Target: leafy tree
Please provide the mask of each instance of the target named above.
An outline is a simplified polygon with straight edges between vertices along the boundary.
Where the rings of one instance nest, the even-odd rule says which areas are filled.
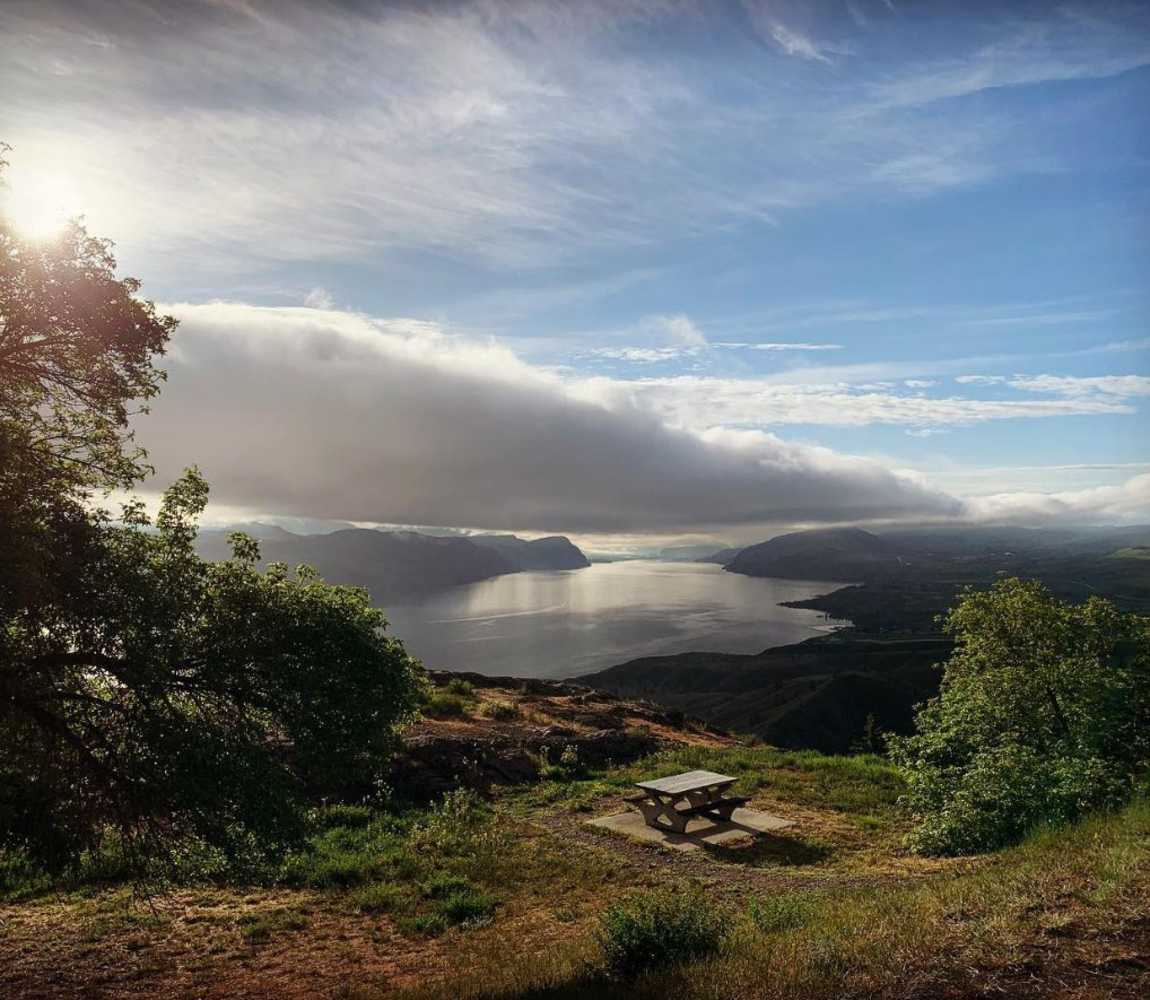
[[[146,457],[131,439],[130,417],[159,390],[164,375],[154,365],[177,323],[137,297],[138,281],[117,278],[110,244],[90,237],[78,221],[50,242],[24,241],[0,218],[0,650],[0,850],[17,848],[51,869],[65,867],[113,832],[131,861],[142,867],[191,837],[235,857],[254,846],[271,854],[300,836],[299,806],[310,794],[370,779],[397,725],[414,711],[419,672],[364,591],[325,585],[310,569],[258,568],[258,544],[236,535],[232,560],[206,564],[194,552],[197,520],[207,502],[208,486],[193,468],[168,490],[154,527],[136,502],[116,521],[98,506],[101,492],[131,486],[147,473]]]
[[[197,518],[207,501],[208,487],[194,469],[167,491],[153,532],[139,506],[128,508],[124,526],[104,524],[88,552],[81,583],[68,604],[45,604],[7,624],[6,665],[18,682],[9,686],[10,728],[0,748],[0,836],[53,866],[64,864],[113,828],[134,860],[154,856],[181,836],[194,836],[234,855],[254,844],[272,854],[301,834],[299,805],[310,795],[370,780],[387,752],[394,726],[415,711],[418,670],[399,641],[384,634],[385,620],[362,590],[327,585],[305,566],[292,575],[283,564],[258,571],[258,544],[244,535],[233,536],[234,559],[216,564],[203,561],[194,551]]]
[[[1055,600],[1039,582],[1004,579],[985,592],[968,588],[944,621],[957,646],[946,666],[941,692],[918,711],[915,735],[889,738],[891,754],[908,781],[907,801],[918,822],[910,841],[917,850],[932,854],[967,854],[1013,843],[1038,823],[1063,823],[1090,810],[1120,804],[1150,764],[1150,629],[1146,620],[1119,611],[1108,601],[1095,597],[1078,606]]]

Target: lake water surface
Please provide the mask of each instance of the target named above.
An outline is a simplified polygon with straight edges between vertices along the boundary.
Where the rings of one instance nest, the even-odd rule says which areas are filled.
[[[562,677],[593,671],[638,657],[698,650],[749,653],[806,639],[826,630],[831,623],[819,612],[778,607],[780,601],[799,600],[840,588],[841,583],[753,578],[726,572],[715,564],[640,561],[597,564],[581,570],[516,573],[442,592],[415,605],[386,607],[393,631],[428,667],[517,676]]]

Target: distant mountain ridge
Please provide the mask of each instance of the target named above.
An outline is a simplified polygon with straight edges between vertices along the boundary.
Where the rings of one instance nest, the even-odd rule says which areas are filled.
[[[751,576],[846,581],[865,579],[877,570],[892,570],[904,564],[911,557],[911,551],[898,543],[881,537],[859,528],[831,528],[785,534],[740,550],[725,567],[729,571]]]
[[[532,540],[525,540],[511,534],[481,534],[467,536],[467,540],[494,550],[502,555],[520,570],[580,569],[590,566],[590,562],[582,551],[565,536],[548,536]]]
[[[452,586],[476,582],[525,570],[584,568],[590,564],[582,552],[564,536],[552,536],[528,541],[512,535],[437,536],[417,532],[351,528],[324,534],[297,535],[275,526],[258,525],[262,563],[312,564],[328,582],[364,587],[379,605],[415,599]],[[196,546],[203,558],[217,560],[229,558],[231,551],[227,538],[230,530],[202,531]]]
[[[776,745],[842,752],[859,743],[870,716],[882,731],[908,731],[914,705],[936,692],[941,673],[933,667],[948,656],[951,641],[939,633],[937,621],[966,586],[988,587],[1001,573],[1040,580],[1059,598],[1078,603],[1095,594],[1112,599],[1122,610],[1150,613],[1150,557],[1150,526],[1074,529],[915,525],[866,531],[858,528],[819,529],[782,535],[732,554],[724,568],[744,575],[852,582],[831,592],[787,606],[817,610],[853,622],[855,628],[749,656],[714,651],[636,659],[579,679],[594,687],[626,697],[645,698],[697,715],[713,724],[755,734]],[[719,561],[727,553],[716,553],[706,561]]]

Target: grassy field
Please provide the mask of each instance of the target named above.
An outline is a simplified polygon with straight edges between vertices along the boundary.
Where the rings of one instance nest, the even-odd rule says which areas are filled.
[[[1150,806],[1143,798],[1124,811],[1057,832],[1039,832],[1016,850],[961,862],[924,861],[900,847],[907,823],[898,806],[900,779],[886,762],[874,756],[833,757],[754,746],[685,746],[628,766],[588,769],[571,757],[544,762],[547,781],[501,790],[490,803],[458,792],[431,809],[336,807],[315,812],[310,844],[273,869],[251,870],[244,879],[198,862],[185,870],[184,881],[145,901],[117,880],[114,858],[95,859],[71,884],[53,886],[9,858],[0,871],[0,994],[15,996],[309,997],[314,996],[510,997],[659,996],[708,997],[979,996],[1034,980],[1030,995],[1115,996],[1145,985],[1150,956],[1145,899],[1150,891]],[[585,819],[615,811],[634,780],[699,767],[730,773],[754,806],[796,820],[796,825],[746,849],[677,854],[589,829]],[[647,974],[628,964],[629,935],[651,934],[651,927],[679,926],[679,951],[695,956],[682,966]],[[1077,992],[1056,992],[1058,982],[1085,985]]]

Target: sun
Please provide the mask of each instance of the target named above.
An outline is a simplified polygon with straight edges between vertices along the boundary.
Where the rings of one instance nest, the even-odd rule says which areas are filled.
[[[66,174],[47,171],[26,171],[18,174],[14,171],[0,190],[0,212],[14,229],[28,240],[48,240],[62,231],[69,220],[82,213],[82,200],[75,184]]]

